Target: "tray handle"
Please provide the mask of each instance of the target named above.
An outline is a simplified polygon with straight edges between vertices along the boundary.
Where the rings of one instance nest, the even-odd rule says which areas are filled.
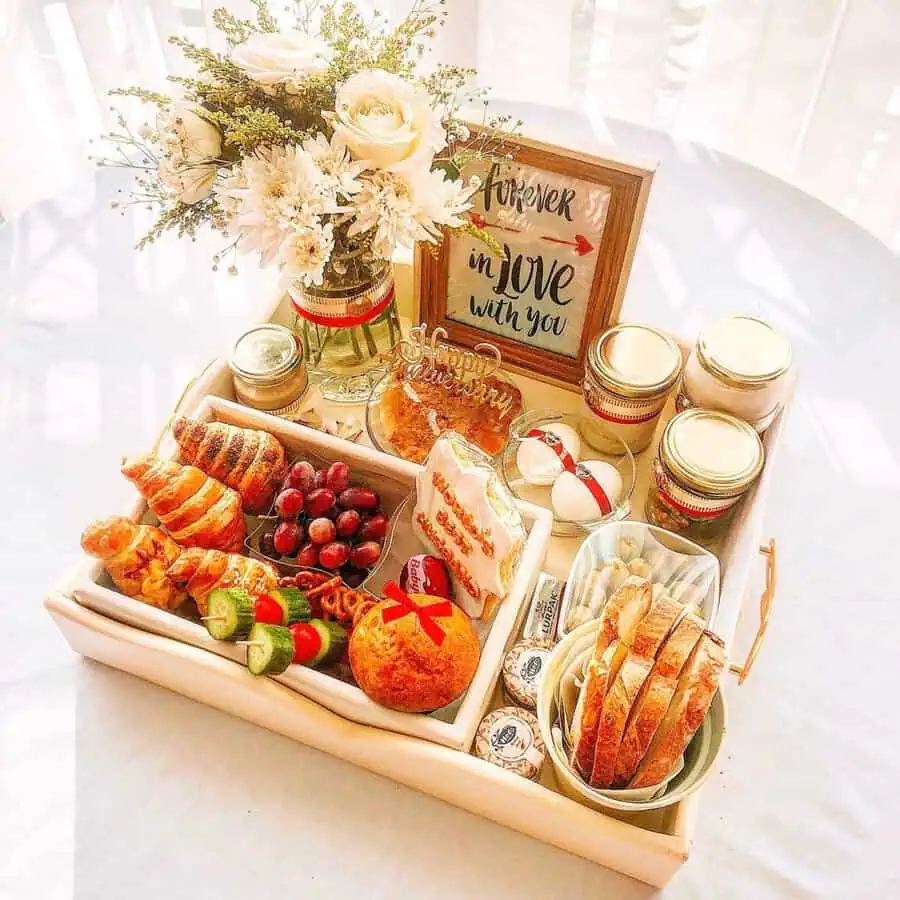
[[[776,589],[777,569],[776,540],[772,537],[768,543],[760,546],[759,551],[766,559],[766,569],[765,586],[760,599],[760,620],[757,632],[743,665],[730,664],[729,670],[738,676],[738,685],[743,684],[749,674],[764,640],[770,617]]]

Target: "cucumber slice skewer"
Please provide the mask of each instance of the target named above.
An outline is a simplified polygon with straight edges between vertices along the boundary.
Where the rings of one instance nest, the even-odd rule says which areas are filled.
[[[212,590],[207,601],[207,615],[204,619],[204,623],[210,635],[216,640],[233,641],[245,638],[249,634],[254,621],[254,600],[245,590],[238,588],[227,588]]]
[[[320,650],[308,664],[312,667],[327,667],[341,658],[348,642],[346,630],[336,622],[314,619],[309,622],[319,633],[322,639]]]
[[[283,620],[282,624],[287,625],[300,621],[308,621],[311,617],[310,604],[305,594],[297,588],[279,588],[268,593],[283,609]]]
[[[294,653],[293,637],[287,627],[258,623],[250,630],[248,641],[247,666],[253,675],[271,675],[283,673],[292,662]]]

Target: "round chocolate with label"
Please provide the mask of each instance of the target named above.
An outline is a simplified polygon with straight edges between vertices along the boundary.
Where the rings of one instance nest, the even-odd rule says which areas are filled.
[[[546,755],[546,750],[537,718],[530,712],[512,707],[503,707],[488,714],[482,721],[476,733],[474,749],[475,755],[504,769],[532,780],[538,777]]]
[[[507,654],[504,660],[502,675],[505,692],[512,702],[531,710],[536,708],[538,688],[548,659],[554,643],[548,639],[526,639],[514,645]]]

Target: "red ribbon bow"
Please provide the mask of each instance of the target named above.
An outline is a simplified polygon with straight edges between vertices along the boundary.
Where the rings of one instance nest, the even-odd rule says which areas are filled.
[[[433,618],[440,617],[447,617],[453,615],[453,605],[448,599],[436,603],[420,606],[393,581],[389,581],[385,586],[384,591],[386,598],[395,601],[397,605],[384,607],[382,612],[383,622],[387,624],[411,613],[417,616],[424,632],[439,646],[443,643],[446,633]]]

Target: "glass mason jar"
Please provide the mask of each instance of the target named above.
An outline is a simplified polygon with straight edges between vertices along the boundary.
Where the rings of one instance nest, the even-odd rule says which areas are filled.
[[[307,370],[302,350],[296,338],[287,327],[269,323],[252,328],[241,336],[235,344],[229,359],[236,397],[242,404],[277,415],[291,415],[299,410],[308,385]]]
[[[296,284],[289,291],[295,312],[295,332],[303,347],[311,372],[321,379],[319,390],[325,399],[346,402],[366,401],[385,373],[384,356],[402,337],[395,296],[393,270],[390,261],[366,258],[360,250],[334,255],[326,270],[323,284],[314,288]]]
[[[682,353],[672,338],[658,330],[642,324],[623,323],[608,330],[594,340],[588,349],[583,385],[583,416],[581,428],[587,441],[601,451],[612,454],[621,454],[623,443],[633,454],[644,450],[652,439],[660,413],[681,372]]]
[[[737,504],[761,472],[764,461],[764,449],[758,434],[748,423],[727,413],[689,408],[674,416],[664,430],[653,465],[652,480],[648,493],[646,512],[648,522],[702,543],[714,540],[728,523]]]
[[[703,327],[687,363],[677,398],[677,409],[682,410],[692,407],[725,411],[748,422],[761,434],[768,428],[782,406],[792,360],[791,345],[783,335],[763,320],[754,317],[734,315],[718,319]]]

